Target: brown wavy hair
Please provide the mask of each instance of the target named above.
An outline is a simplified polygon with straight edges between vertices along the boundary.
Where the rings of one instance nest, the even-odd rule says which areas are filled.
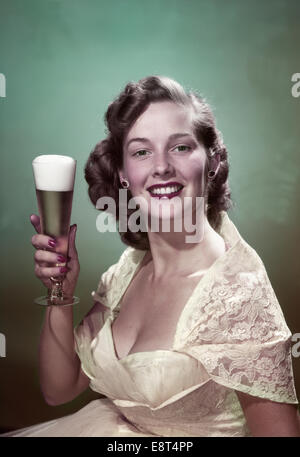
[[[105,196],[112,197],[116,205],[116,220],[119,221],[119,189],[123,187],[120,182],[118,171],[123,167],[123,142],[128,132],[133,124],[152,102],[171,101],[182,106],[194,109],[193,131],[198,141],[204,145],[207,155],[205,174],[207,176],[210,158],[215,154],[220,154],[220,166],[218,172],[213,180],[208,180],[205,184],[206,191],[205,198],[207,205],[207,217],[210,224],[215,230],[219,229],[221,221],[221,211],[228,211],[233,205],[228,180],[229,167],[227,150],[223,142],[221,134],[217,129],[212,111],[206,100],[195,91],[187,91],[175,80],[162,76],[148,76],[137,82],[129,82],[124,89],[109,105],[104,118],[107,129],[106,131],[107,137],[98,143],[90,154],[85,167],[85,178],[88,184],[88,195],[95,206],[98,199]],[[149,249],[148,232],[131,232],[128,226],[127,232],[119,232],[122,240],[126,244],[135,248],[145,250]],[[127,203],[133,196],[128,188],[127,193]],[[128,219],[135,210],[127,209]]]

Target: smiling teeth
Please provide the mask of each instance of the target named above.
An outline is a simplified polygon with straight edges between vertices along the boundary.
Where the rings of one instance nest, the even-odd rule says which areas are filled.
[[[169,187],[153,189],[150,192],[154,194],[160,194],[162,195],[176,192],[180,190],[182,188],[179,186],[171,186],[173,187]]]

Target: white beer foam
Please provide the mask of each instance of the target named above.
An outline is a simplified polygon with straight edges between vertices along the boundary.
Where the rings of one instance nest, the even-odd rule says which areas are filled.
[[[59,155],[42,155],[35,158],[32,163],[36,188],[37,190],[54,191],[66,191],[73,190],[76,170],[76,161],[72,157]]]

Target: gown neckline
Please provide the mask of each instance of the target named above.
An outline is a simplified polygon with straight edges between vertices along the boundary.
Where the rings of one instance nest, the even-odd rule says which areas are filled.
[[[176,324],[171,347],[170,349],[158,349],[154,350],[140,351],[129,353],[123,357],[119,358],[117,352],[113,335],[112,325],[117,316],[113,317],[113,313],[109,318],[109,323],[108,323],[110,338],[111,345],[113,354],[117,362],[122,362],[130,358],[142,356],[146,356],[152,354],[167,353],[174,352],[176,346],[177,334],[179,330],[180,324],[184,314],[188,308],[204,279],[208,276],[217,264],[227,256],[229,251],[234,247],[231,243],[222,236],[224,240],[225,246],[225,252],[219,256],[205,272],[201,277],[197,283],[182,309]],[[135,275],[147,251],[145,253],[137,263],[124,288],[117,303],[115,305],[111,310],[112,311],[119,306],[122,299],[131,282],[132,279]]]

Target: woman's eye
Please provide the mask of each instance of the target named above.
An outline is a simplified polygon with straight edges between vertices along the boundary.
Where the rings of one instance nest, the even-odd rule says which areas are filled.
[[[136,152],[132,155],[135,156],[141,157],[144,156],[149,152],[146,150],[140,150]]]
[[[180,153],[181,152],[184,152],[191,149],[191,147],[184,145],[178,145],[180,146],[176,146],[174,149],[174,150],[178,149]]]

